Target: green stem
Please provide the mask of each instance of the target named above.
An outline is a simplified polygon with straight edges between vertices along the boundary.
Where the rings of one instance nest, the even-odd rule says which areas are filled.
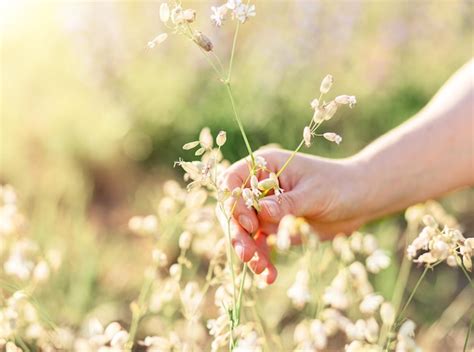
[[[407,301],[402,309],[398,315],[397,321],[398,321],[399,323],[402,318],[403,314],[412,300],[418,288],[429,269],[431,267],[426,266],[423,272],[417,282]]]
[[[463,348],[463,352],[466,352],[467,350],[468,344],[470,337],[471,331],[473,327],[474,321],[474,314],[473,314],[470,322],[466,337]]]
[[[230,263],[230,267],[232,279],[233,293],[233,311],[234,313],[237,307],[237,303],[236,299],[237,295],[235,284],[234,262],[232,253],[232,249],[231,230],[231,222],[232,212],[230,213],[228,217],[222,204],[221,205],[221,210],[226,217],[227,221],[227,241],[228,239],[227,253],[228,259]]]
[[[125,346],[125,351],[131,351],[133,347],[135,338],[138,328],[139,323],[145,311],[144,307],[151,287],[154,279],[147,279],[147,280],[142,287],[140,291],[139,297],[136,305],[132,311],[132,320],[129,332],[129,337],[127,342]]]
[[[228,82],[230,82],[232,72],[234,55],[237,41],[240,26],[240,22],[238,20],[237,22],[236,29],[234,34],[233,41],[230,58],[229,65],[229,69],[227,79]]]
[[[292,160],[296,155],[299,150],[301,149],[304,144],[304,140],[302,140],[298,146],[292,153],[289,158],[288,158],[284,164],[277,173],[276,176],[279,177]]]
[[[401,264],[396,283],[394,289],[392,297],[392,304],[395,311],[398,311],[400,307],[402,298],[403,298],[403,293],[407,283],[411,269],[411,261],[404,255],[403,255]],[[406,234],[407,243],[409,241],[409,233],[413,232],[409,228]]]
[[[235,320],[237,326],[240,322],[241,308],[242,304],[243,292],[244,285],[246,277],[247,269],[247,263],[244,263],[243,268],[242,277],[240,285],[237,303],[237,309],[235,313]]]
[[[473,287],[474,289],[474,285],[471,278],[470,277],[468,273],[464,267],[463,265],[459,265],[461,268],[468,281],[472,288]]]
[[[231,86],[229,81],[227,81],[225,85],[226,85],[227,90],[231,103],[234,115],[234,117],[237,123],[244,141],[248,152],[251,158],[253,167],[255,164],[255,160],[252,149],[249,142],[242,123],[237,111],[234,99],[232,92]]]

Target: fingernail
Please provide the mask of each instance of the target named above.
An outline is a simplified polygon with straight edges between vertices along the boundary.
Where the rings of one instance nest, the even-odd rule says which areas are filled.
[[[277,218],[279,214],[280,210],[279,206],[276,201],[270,200],[264,200],[260,202],[261,206],[265,208],[270,216],[270,217],[275,218]]]
[[[254,232],[253,231],[253,228],[252,223],[248,216],[244,215],[240,215],[238,218],[238,221],[243,228],[250,233]]]
[[[241,243],[236,243],[234,247],[237,255],[242,261],[244,257],[244,248]]]

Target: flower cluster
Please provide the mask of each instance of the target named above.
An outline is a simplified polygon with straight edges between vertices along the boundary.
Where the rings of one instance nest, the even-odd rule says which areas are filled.
[[[0,307],[0,347],[10,340],[19,335],[38,346],[46,347],[49,340],[48,335],[52,333],[45,327],[36,308],[32,303],[32,295],[36,289],[47,282],[53,272],[59,269],[61,262],[61,255],[56,249],[42,250],[34,240],[28,237],[28,228],[26,218],[19,211],[16,192],[10,185],[0,185],[0,275],[14,282],[15,290],[0,296],[4,298]],[[14,346],[11,342],[8,347],[14,352]]]
[[[74,344],[74,349],[77,351],[90,351],[113,352],[123,351],[129,336],[128,332],[117,322],[111,322],[105,328],[99,320],[92,318],[86,325],[86,335],[77,339]]]
[[[199,31],[192,29],[191,24],[196,20],[196,11],[192,9],[184,9],[180,4],[176,3],[170,7],[168,3],[161,3],[160,10],[160,20],[169,30],[173,34],[179,34],[183,35],[194,42],[200,47],[207,52],[211,51],[213,49],[213,45],[209,38]],[[155,38],[148,42],[148,47],[151,49],[164,42],[168,37],[168,33],[165,32],[158,35]]]
[[[334,132],[327,132],[322,134],[316,134],[316,131],[323,122],[331,119],[335,114],[339,106],[348,104],[351,109],[356,104],[356,100],[355,96],[343,95],[338,96],[333,100],[329,102],[322,101],[323,96],[329,92],[333,84],[334,80],[331,75],[327,75],[322,81],[320,87],[320,97],[312,100],[310,104],[314,111],[312,119],[309,125],[304,128],[303,133],[303,138],[304,142],[307,147],[311,145],[313,137],[317,136],[321,136],[327,140],[336,144],[340,144],[343,138]]]
[[[419,234],[407,248],[407,257],[417,263],[422,263],[428,266],[433,266],[445,260],[449,266],[455,267],[462,264],[468,271],[472,271],[472,259],[474,248],[474,238],[465,238],[459,229],[446,226],[441,228],[436,219],[431,215],[424,215],[422,219],[423,224],[425,225]]]
[[[222,26],[222,25],[229,13],[230,13],[232,19],[236,19],[242,23],[246,22],[250,17],[254,17],[256,14],[256,10],[255,5],[249,4],[245,4],[240,0],[228,0],[227,2],[219,6],[211,6],[212,15],[210,17],[212,22],[218,27]]]

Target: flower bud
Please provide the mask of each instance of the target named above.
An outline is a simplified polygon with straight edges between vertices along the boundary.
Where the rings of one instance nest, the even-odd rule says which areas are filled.
[[[324,94],[328,93],[333,83],[333,76],[328,74],[322,81],[321,83],[320,90],[321,93]]]
[[[326,113],[324,108],[316,107],[313,116],[313,121],[316,123],[320,123],[324,118]]]
[[[325,114],[324,119],[327,121],[331,119],[333,117],[337,110],[338,106],[336,102],[334,101],[332,101],[326,105],[324,109],[325,110]]]
[[[220,147],[222,147],[226,142],[226,132],[224,131],[220,131],[217,136],[216,139],[216,144]]]
[[[437,240],[433,245],[431,252],[435,258],[437,258],[441,260],[444,260],[449,254],[449,247],[445,242],[441,240]]]
[[[312,136],[310,128],[307,125],[304,129],[303,134],[303,138],[306,146],[309,147],[311,144],[311,138]]]
[[[182,270],[180,265],[175,263],[176,264],[171,265],[171,266],[169,270],[170,275],[174,280],[179,281],[181,277]]]
[[[268,178],[263,180],[258,183],[258,188],[263,191],[266,191],[272,189],[277,186],[277,184],[274,179]]]
[[[319,105],[319,103],[318,98],[317,100],[316,98],[312,100],[310,104],[313,109],[316,109]]]
[[[33,277],[36,282],[43,282],[47,280],[49,278],[50,274],[50,268],[47,262],[43,260],[41,260],[35,267],[33,273]]]
[[[165,253],[159,249],[155,248],[152,252],[152,259],[153,263],[157,265],[159,267],[163,267],[167,265],[167,257]]]
[[[342,140],[342,137],[335,133],[331,132],[328,132],[323,134],[323,137],[329,141],[334,142],[339,145]]]
[[[196,17],[196,11],[192,9],[187,9],[182,12],[182,17],[186,22],[190,23],[194,22],[194,21]]]
[[[152,40],[147,43],[149,44],[147,44],[150,49],[154,48],[155,46],[160,44],[164,42],[168,37],[168,34],[166,33],[162,33],[160,34]]]
[[[212,50],[213,49],[213,45],[209,38],[200,32],[198,31],[196,31],[193,39],[195,43],[203,49],[208,52]]]
[[[179,248],[183,250],[187,250],[190,246],[192,238],[192,234],[188,231],[184,231],[180,236],[179,241]]]
[[[190,150],[193,149],[199,145],[201,143],[198,141],[192,141],[194,142],[190,142],[183,145],[182,149],[186,150]]]
[[[395,311],[393,307],[390,303],[386,302],[381,305],[380,313],[381,317],[383,323],[388,326],[392,325],[395,321]]]
[[[167,3],[162,3],[160,6],[160,20],[165,23],[169,20],[170,16],[170,11],[169,7]]]
[[[349,105],[350,109],[351,108],[355,105],[357,101],[355,96],[343,95],[339,96],[338,95],[335,99],[335,102],[342,105]]]
[[[451,255],[447,257],[446,261],[449,266],[453,267],[457,267],[457,261],[456,256],[452,255]]]
[[[258,184],[259,182],[257,176],[253,175],[252,176],[250,180],[250,184],[252,189],[258,189]]]

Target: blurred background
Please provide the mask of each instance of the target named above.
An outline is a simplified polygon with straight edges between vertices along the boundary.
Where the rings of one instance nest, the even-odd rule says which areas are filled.
[[[198,50],[182,37],[172,36],[158,48],[149,51],[146,44],[164,29],[159,20],[159,1],[3,1],[1,11],[1,91],[0,182],[12,184],[19,192],[23,210],[29,218],[31,235],[43,245],[53,245],[66,253],[62,270],[40,298],[51,318],[72,326],[96,309],[128,312],[127,303],[137,294],[151,243],[130,235],[126,224],[131,215],[152,212],[162,181],[171,178],[183,180],[181,171],[173,168],[173,162],[185,154],[180,147],[185,143],[196,139],[202,127],[209,126],[215,135],[219,130],[227,130],[229,140],[222,151],[228,160],[235,161],[245,156],[245,149],[234,121],[225,91]],[[307,152],[335,158],[348,156],[410,117],[425,105],[447,78],[473,55],[473,3],[469,0],[429,1],[256,1],[257,16],[242,26],[235,59],[234,88],[238,106],[253,148],[275,142],[286,148],[294,148],[301,137],[302,127],[311,116],[310,101],[317,96],[321,79],[329,72],[335,77],[334,92],[357,95],[357,108],[344,110],[326,127],[344,136],[342,145],[316,142]],[[417,297],[415,320],[429,322],[436,320],[466,283],[460,273],[442,269],[424,283],[424,295]],[[219,29],[212,26],[208,17],[214,1],[183,1],[184,5],[198,10],[197,26],[213,41],[216,53],[224,62],[228,61],[234,26],[230,22]],[[472,236],[474,225],[473,190],[465,190],[444,198],[441,203],[461,222],[467,237]],[[367,229],[378,234],[385,248],[394,248],[404,225],[403,216],[398,214],[369,225]],[[377,289],[390,294],[391,285],[380,281]],[[396,274],[394,268],[385,281],[392,281]]]

